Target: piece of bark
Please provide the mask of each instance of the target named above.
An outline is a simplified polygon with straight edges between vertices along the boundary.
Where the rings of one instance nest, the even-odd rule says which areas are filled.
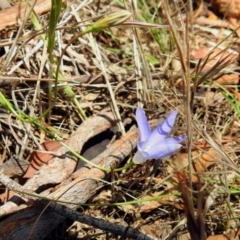
[[[240,18],[240,4],[239,0],[212,0],[211,3],[212,7],[218,10],[217,11],[224,15],[224,17]]]
[[[46,185],[51,184],[51,185],[60,183],[66,179],[71,175],[75,168],[78,161],[76,157],[69,153],[69,150],[64,146],[57,149],[56,154],[47,164],[42,165],[38,172],[32,177],[27,181],[24,187],[29,190],[34,191],[40,187]],[[95,116],[89,118],[82,123],[76,131],[68,140],[64,141],[64,144],[79,154],[81,150],[85,142],[86,142],[92,137],[98,134],[115,125],[113,114],[105,112],[106,113],[100,113]]]
[[[77,203],[82,203],[86,202],[89,198],[95,194],[97,190],[101,185],[101,181],[98,180],[107,178],[107,173],[101,170],[96,168],[92,168],[90,164],[86,164],[81,168],[72,174],[72,178],[75,180],[69,184],[65,187],[63,187],[48,196],[55,199],[60,197],[61,201],[66,201]],[[109,169],[113,166],[118,167],[125,158],[133,151],[136,146],[139,139],[139,134],[136,128],[130,131],[120,139],[116,141],[108,148],[91,161],[93,163],[99,166]]]
[[[24,188],[29,190],[34,191],[42,186],[46,186],[59,183],[63,181],[70,176],[70,175],[74,170],[78,161],[73,155],[69,154],[67,149],[63,146],[57,150],[55,158],[54,155],[49,163],[42,166],[38,172],[30,179],[25,183]],[[98,114],[89,118],[81,124],[74,134],[72,134],[70,138],[64,142],[65,144],[78,153],[80,152],[84,144],[92,137],[98,134],[115,125],[113,114],[105,111]],[[0,212],[2,216],[16,211],[18,210],[19,199],[15,198],[14,206],[13,204],[13,200],[5,203],[4,205],[0,207]]]
[[[18,213],[8,217],[5,221],[4,219],[4,224],[0,223],[0,238],[1,240],[6,239],[4,240],[17,239],[15,240],[24,239],[43,239],[47,236],[50,229],[54,229],[55,225],[50,225],[53,220],[57,223],[55,224],[59,224],[66,218],[52,211],[53,210],[47,209],[45,210],[43,215],[40,214],[42,213],[43,210],[42,207],[29,207],[28,209],[24,209],[19,211]],[[37,220],[40,215],[41,215],[41,222],[42,221],[47,225],[49,229],[46,233],[38,224],[35,224],[36,218]],[[30,238],[32,229],[33,229],[34,234]],[[22,224],[17,224],[17,223],[21,223]],[[23,226],[25,227],[21,227],[21,225]]]
[[[52,209],[54,213],[58,213],[60,216],[71,219],[71,220],[80,222],[116,235],[118,235],[125,239],[126,238],[132,238],[138,240],[152,240],[152,238],[139,232],[139,231],[128,226],[122,226],[112,223],[105,221],[105,220],[89,216],[77,212],[65,206],[65,204],[61,204],[52,201],[48,203],[45,199],[41,199],[41,195],[36,194],[33,196],[30,192],[26,190],[21,186],[3,174],[0,174],[0,182],[4,183],[4,185],[16,191],[20,190],[20,195],[27,198],[35,203],[34,204],[38,211],[37,205],[43,206],[47,213]],[[29,239],[33,239],[33,233],[32,229],[34,229],[38,220],[35,223],[29,220],[28,216],[23,216],[18,216],[18,220],[22,222],[22,220],[29,225],[28,232],[22,232],[22,228],[23,227],[19,226],[22,237]],[[11,228],[14,232],[18,232],[12,222],[16,217],[12,219],[10,217],[3,227],[6,233]],[[37,239],[43,238],[43,236],[46,236],[46,232],[42,232],[41,229],[36,234]],[[4,239],[9,239],[9,234],[5,234]],[[32,215],[34,211],[32,207],[31,210],[30,215]],[[10,239],[15,238],[15,236],[10,236]],[[59,222],[63,219],[58,218]],[[51,214],[52,219],[54,214]]]
[[[68,185],[59,189],[55,192],[46,197],[58,199],[62,201],[74,203],[84,203],[92,196],[96,193],[99,183],[98,179],[102,179],[106,177],[106,173],[100,170],[92,167],[87,165],[77,171],[74,175],[75,180]],[[102,167],[108,168],[116,163],[117,167],[132,151],[136,146],[139,139],[139,134],[136,128],[130,131],[124,136],[120,139],[115,142],[108,148],[94,159],[91,161]],[[46,223],[40,218],[37,223],[38,225],[37,230],[42,229],[42,231],[49,234],[50,232],[49,225],[57,227],[58,219],[51,219]],[[21,229],[25,229],[25,231],[29,231],[28,226],[23,224],[19,221],[17,221],[12,223],[15,224],[16,228],[21,225]],[[68,204],[69,208],[73,209],[77,209],[79,205],[72,204]],[[44,239],[34,234],[34,228],[31,239]],[[0,227],[4,225],[5,219],[0,225]],[[8,236],[12,236],[10,231]],[[21,214],[24,216],[24,210]],[[9,238],[8,239],[18,239],[16,238]],[[159,122],[155,123],[155,127]],[[15,213],[14,215],[18,215],[19,213]],[[35,221],[34,217],[31,221]],[[0,234],[0,240],[1,238],[1,232]],[[0,212],[2,210],[0,207]]]
[[[43,164],[47,164],[55,155],[54,153],[57,153],[60,148],[62,147],[61,143],[57,142],[58,141],[50,140],[52,141],[48,141],[41,144],[41,150],[35,150],[31,152],[28,158],[28,161],[31,163],[29,167],[25,173],[23,177],[26,178],[31,178],[40,168]]]
[[[106,175],[103,171],[93,168],[89,169],[85,168],[83,172],[85,172],[81,179],[77,180],[77,182],[68,191],[69,186],[65,187],[64,194],[62,192],[63,189],[60,189],[55,193],[47,197],[63,195],[62,197],[58,200],[64,200],[70,202],[74,201],[75,202],[79,202],[84,203],[90,197],[97,192],[98,182],[97,178],[103,179]],[[29,224],[19,220],[20,216],[24,219],[25,213],[24,211],[14,213],[11,223],[15,226],[13,234],[11,231],[10,224],[9,228],[5,227],[4,233],[0,233],[0,239],[10,239],[15,240],[13,239],[18,239],[16,234],[17,228],[23,235],[22,231],[25,231],[24,236],[29,234]],[[44,217],[39,219],[37,223],[33,230],[32,234],[31,239],[43,239],[52,231],[48,226],[57,226],[61,216],[58,218],[49,218],[47,222],[43,219],[47,219]],[[138,139],[138,135],[135,129],[135,144],[131,145],[131,141],[129,141],[130,151],[132,151],[132,147],[136,146],[136,143]],[[0,223],[0,227],[9,225],[8,218]],[[33,213],[32,222],[36,221],[36,215],[40,213]],[[77,208],[77,205],[69,205],[70,208],[75,209]],[[44,233],[41,238],[38,233],[41,232],[41,228]],[[101,162],[103,159],[100,157],[99,161]],[[1,206],[1,212],[4,210]],[[32,209],[32,213],[36,210]],[[28,217],[28,210],[26,213],[27,215]],[[129,143],[126,140],[125,143]],[[12,220],[16,218],[16,221]],[[35,233],[35,227],[37,228]],[[107,148],[108,153],[110,153]],[[74,192],[74,195],[71,194]],[[67,198],[70,196],[70,199]],[[45,216],[45,213],[42,214]],[[125,146],[121,146],[124,148]]]
[[[17,157],[12,156],[12,157],[7,160],[7,161],[0,165],[0,171],[3,170],[3,173],[9,177],[17,177],[22,176],[29,166],[31,164],[27,161],[18,159]]]
[[[108,144],[112,138],[115,132],[115,127],[113,127],[108,130],[107,130],[93,138],[88,141],[87,144],[88,145],[84,144],[82,151],[82,156],[87,159],[91,160],[106,149]],[[19,158],[13,156],[10,158],[2,164],[0,166],[0,171],[3,170],[3,173],[7,176],[12,178],[13,177],[18,177],[23,176],[24,172],[25,173],[24,177],[28,178],[32,177],[26,172],[30,164],[30,162],[26,160],[17,159]],[[30,154],[33,155],[33,158],[38,158],[40,162],[42,155],[45,154],[39,151],[34,151]],[[33,164],[31,161],[31,165],[36,169],[39,169],[40,163],[35,161]],[[84,165],[85,163],[79,160],[77,162],[77,169],[78,169]],[[42,144],[44,148],[44,151],[50,151],[45,144],[50,142],[46,142]],[[49,160],[53,158],[52,154],[49,154]],[[62,147],[61,143],[55,142],[57,143]]]
[[[12,26],[18,23],[19,19],[23,20],[25,16],[25,12],[26,6],[27,5],[22,2],[21,2],[10,8],[0,11],[0,20],[1,18],[0,25],[0,30],[4,29],[10,26]],[[51,1],[47,0],[38,0],[34,8],[35,13],[39,15],[46,12],[50,10],[51,6]],[[30,5],[31,4],[35,1],[30,1]],[[65,0],[63,0],[64,3]]]
[[[117,131],[118,127],[116,126],[114,126],[109,129],[97,135],[92,138],[87,142],[84,145],[81,153],[84,158],[90,161],[96,157],[105,150],[112,139],[114,135]],[[77,164],[76,170],[77,170],[82,167],[85,163],[83,161],[79,160]]]

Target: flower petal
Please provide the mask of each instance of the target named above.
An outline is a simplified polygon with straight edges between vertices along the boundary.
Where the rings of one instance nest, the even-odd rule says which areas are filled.
[[[177,111],[172,111],[163,122],[155,129],[154,130],[151,134],[148,140],[148,144],[151,146],[153,146],[162,141],[168,136],[172,129],[174,125],[176,118],[176,117],[178,113]]]
[[[140,140],[145,142],[146,141],[148,140],[151,134],[151,130],[148,123],[146,116],[142,108],[138,107],[136,111],[136,118],[138,125],[138,126],[140,133]]]
[[[178,113],[178,111],[172,111],[167,117],[164,122],[160,124],[157,128],[157,129],[159,132],[159,134],[164,135],[168,135],[171,131],[175,123],[176,118]]]
[[[187,136],[177,136],[179,137],[175,137],[167,138],[168,139],[173,139],[170,141],[173,141],[175,143],[180,143],[187,139]]]
[[[138,151],[137,151],[134,156],[133,159],[132,159],[135,164],[142,164],[146,161],[149,159],[147,158],[144,156],[143,156],[142,152]]]
[[[183,145],[179,144],[187,138],[184,136],[180,137],[167,138],[165,139],[160,143],[145,150],[141,151],[142,156],[147,159],[152,159],[152,158],[156,159],[160,159],[175,154],[178,149]],[[143,148],[144,150],[144,147]]]
[[[134,156],[133,158],[133,162],[136,164],[141,164],[148,160],[149,159],[150,159],[147,153],[145,153],[149,151],[148,150],[152,147],[148,145],[147,142],[139,141],[141,142],[138,142],[137,146],[138,150]]]

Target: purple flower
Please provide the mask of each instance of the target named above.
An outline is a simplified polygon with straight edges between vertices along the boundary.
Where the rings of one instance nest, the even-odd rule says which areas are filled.
[[[136,118],[138,125],[140,133],[140,141],[137,146],[138,151],[136,153],[133,158],[133,162],[136,164],[140,164],[144,163],[147,159],[160,159],[171,155],[175,153],[183,145],[179,144],[186,139],[186,136],[172,137],[168,137],[168,136],[172,129],[174,125],[176,117],[178,113],[177,111],[171,112],[165,120],[152,132],[149,125],[145,114],[142,108],[138,107],[136,111]]]

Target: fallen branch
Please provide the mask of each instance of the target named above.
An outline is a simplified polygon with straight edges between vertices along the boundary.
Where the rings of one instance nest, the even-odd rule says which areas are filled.
[[[26,236],[26,238],[31,234],[31,239],[44,239],[60,222],[64,220],[63,216],[58,214],[52,209],[43,212],[40,218],[38,220],[39,212],[39,208],[31,208],[31,213],[29,213],[29,208],[19,211],[10,217],[1,222],[0,227],[4,227],[0,234],[0,238],[5,239],[5,235],[12,239],[18,239],[19,234]],[[67,207],[74,210],[78,208],[78,204],[85,203],[89,198],[95,194],[99,186],[99,180],[106,178],[107,174],[101,170],[85,165],[73,174],[74,181],[64,185],[49,195],[43,195],[49,199],[56,199],[60,201],[68,202]],[[131,154],[139,139],[138,129],[133,128],[120,139],[116,141],[102,153],[91,161],[102,167],[108,167],[113,165],[117,166],[130,154]],[[4,206],[0,207],[0,213],[4,214]],[[152,125],[155,127],[160,121],[155,121]],[[11,189],[15,189],[14,186],[7,185]],[[5,184],[8,182],[3,182],[3,176],[0,180]],[[15,229],[11,229],[13,225]],[[5,204],[5,205],[11,203],[9,202]],[[34,232],[31,233],[32,228]],[[24,186],[23,189],[27,190]],[[36,225],[32,225],[36,222]],[[23,206],[26,208],[27,205]]]
[[[119,235],[125,238],[129,237],[138,240],[151,240],[153,239],[141,233],[137,230],[130,227],[126,227],[114,224],[101,219],[99,219],[79,213],[63,205],[56,202],[50,202],[49,203],[50,199],[45,199],[41,195],[30,192],[25,189],[20,185],[2,173],[0,176],[0,181],[7,187],[12,190],[13,190],[23,197],[35,201],[34,206],[36,203],[42,205],[52,208],[51,209],[55,212],[66,218],[69,218],[74,221],[78,221],[100,229],[114,234]],[[1,231],[2,232],[0,235],[1,239],[9,239],[9,234],[9,232],[5,231]],[[6,225],[2,222],[0,225],[0,229],[6,228]],[[22,239],[26,239],[29,237],[28,235],[24,236],[21,234]],[[31,239],[38,239],[35,237],[31,236]],[[2,235],[6,233],[8,235]]]

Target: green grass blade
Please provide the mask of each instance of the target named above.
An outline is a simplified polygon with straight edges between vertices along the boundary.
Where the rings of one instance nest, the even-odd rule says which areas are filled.
[[[48,31],[48,50],[50,62],[54,61],[53,60],[53,51],[55,44],[55,32],[58,20],[60,15],[62,4],[62,0],[52,0],[52,6],[50,12],[49,28]]]

